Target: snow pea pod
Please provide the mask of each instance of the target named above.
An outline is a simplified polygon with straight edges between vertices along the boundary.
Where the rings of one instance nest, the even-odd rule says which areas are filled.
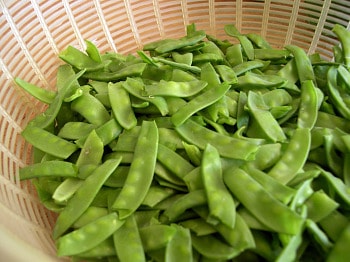
[[[237,38],[239,41],[245,54],[249,60],[254,60],[254,47],[252,43],[247,36],[240,34],[240,33],[234,25],[230,24],[224,26],[224,30],[227,35]]]
[[[332,66],[333,67],[330,67],[327,73],[327,80],[328,78],[327,85],[330,97],[339,112],[345,119],[350,120],[350,109],[343,99],[342,92],[337,83],[338,75],[338,71],[336,67]]]
[[[152,182],[154,173],[157,156],[159,135],[158,134],[158,129],[155,122],[147,121],[143,121],[135,149],[133,158],[125,184],[117,198],[110,208],[117,211],[121,219],[124,219],[133,213],[141,204],[146,195],[149,188]]]
[[[230,67],[226,65],[216,65],[215,68],[218,73],[220,76],[223,82],[226,82],[232,85],[237,83],[237,76],[234,70]]]
[[[199,42],[204,39],[206,35],[204,31],[200,30],[201,31],[196,31],[192,34],[181,38],[179,39],[175,39],[161,44],[154,50],[158,53],[165,53],[188,46],[193,45]]]
[[[288,50],[280,49],[276,49],[268,48],[266,49],[254,49],[254,55],[255,59],[260,60],[268,60],[266,61],[273,60],[280,60],[285,59],[289,56],[290,52]]]
[[[65,139],[72,140],[76,140],[89,135],[90,133],[95,127],[94,125],[89,123],[83,122],[66,122],[62,128],[59,131],[57,135]]]
[[[166,246],[165,255],[165,261],[170,262],[175,262],[180,261],[185,262],[189,262],[193,261],[191,234],[190,235],[190,230],[176,224],[172,224],[171,227],[175,227],[176,231],[174,235]]]
[[[318,100],[316,88],[312,80],[305,80],[305,81],[301,83],[301,100],[300,102],[298,115],[297,126],[301,128],[308,128],[312,129],[314,126],[317,119],[318,107]]]
[[[260,35],[255,33],[249,33],[246,35],[251,42],[257,47],[260,49],[267,49],[271,49],[271,46],[267,40]],[[267,50],[263,50],[265,51]]]
[[[126,129],[130,129],[137,125],[137,121],[136,117],[132,108],[131,102],[129,94],[123,87],[122,81],[115,83],[108,83],[108,94],[113,114],[118,122],[122,127]]]
[[[233,67],[242,63],[243,63],[244,59],[243,61],[242,47],[241,44],[235,44],[227,48],[226,53],[226,58],[230,65]]]
[[[76,221],[73,225],[74,226],[72,227],[77,229],[90,223],[101,217],[103,217],[109,214],[109,212],[107,208],[92,206],[90,206]]]
[[[297,173],[303,166],[306,161],[309,151],[311,142],[311,138],[310,129],[306,128],[297,128],[294,132],[293,136],[290,140],[286,150],[280,159],[271,169],[267,174],[276,179],[283,184],[287,183],[294,178]]]
[[[159,143],[158,147],[157,160],[161,163],[173,173],[178,177],[182,179],[182,178],[194,169],[194,166],[193,166],[185,159],[180,155],[166,146]]]
[[[238,255],[241,251],[242,250],[238,250],[222,241],[213,235],[199,236],[194,235],[196,234],[191,234],[193,248],[199,252],[202,255],[207,258],[211,259],[222,260],[226,261],[231,259]]]
[[[233,70],[237,76],[241,76],[242,75],[248,71],[250,71],[254,69],[265,67],[267,65],[266,62],[259,60],[254,60],[250,61],[247,61],[233,67]]]
[[[165,247],[173,237],[176,232],[175,228],[167,225],[159,224],[154,224],[156,225],[151,225],[140,228],[139,231],[144,250],[147,252],[148,251],[159,249]]]
[[[200,74],[201,70],[200,67],[191,65],[184,64],[182,63],[178,63],[171,60],[160,57],[153,57],[153,59],[155,62],[159,62],[172,67],[175,69],[180,69],[185,71],[189,71],[196,74]]]
[[[185,105],[172,115],[171,119],[173,123],[175,126],[179,126],[184,123],[187,119],[195,113],[206,107],[207,107],[222,98],[229,89],[231,87],[228,83],[224,82],[215,88],[211,88],[203,93],[198,95],[192,99]]]
[[[53,102],[56,95],[56,92],[39,87],[33,84],[27,82],[17,77],[13,80],[15,80],[16,84],[38,100],[47,104],[51,104]]]
[[[332,32],[334,32],[338,38],[341,43],[343,56],[345,66],[349,69],[350,67],[350,47],[349,49],[350,43],[350,32],[343,26],[339,24],[335,24],[333,27]]]
[[[19,174],[21,180],[29,179],[37,177],[43,177],[47,176],[56,177],[76,177],[77,175],[78,170],[76,165],[72,163],[59,160],[53,160],[51,161],[47,161],[40,163],[33,164],[22,168],[20,169]]]
[[[290,234],[297,234],[301,228],[304,220],[297,213],[293,211],[287,206],[283,204],[274,197],[259,183],[243,170],[238,168],[233,170],[228,169],[228,170],[224,172],[224,179],[225,183],[229,189],[240,202],[259,220],[264,224],[276,232]]]
[[[265,138],[274,142],[281,142],[286,140],[286,137],[282,129],[275,118],[272,115],[264,101],[262,95],[255,92],[249,91],[248,94],[247,105],[249,109],[249,113],[251,114],[252,118],[250,126],[248,127],[247,134],[253,137],[258,137]]]
[[[181,54],[177,52],[172,52],[172,58],[173,58],[175,62],[179,63],[188,64],[186,65],[191,65],[193,60],[193,53],[187,53]]]
[[[307,217],[310,219],[315,222],[319,222],[320,221],[329,215],[339,207],[339,203],[338,203],[327,195],[323,190],[319,190],[315,192],[305,201],[305,205],[307,206]]]
[[[108,121],[111,117],[109,113],[102,103],[95,97],[92,95],[87,91],[85,91],[83,95],[73,101],[72,100],[71,106],[72,110],[78,113],[85,118],[88,122],[97,126],[100,126]]]
[[[215,146],[221,156],[245,160],[252,159],[258,149],[258,145],[249,141],[240,139],[234,138],[217,133],[207,128],[206,128],[191,120],[187,120],[186,122],[179,126],[174,129],[187,141],[195,145],[204,150],[205,146],[209,143]]]
[[[156,84],[151,85],[147,85],[145,86],[144,95],[147,96],[161,96],[184,97],[189,97],[197,94],[198,93],[207,86],[206,82],[200,80],[196,80],[183,82],[167,81],[161,80]]]
[[[104,146],[102,141],[98,135],[97,134],[95,130],[93,130],[87,137],[87,138],[83,146],[76,162],[77,167],[81,167],[85,165],[98,165],[101,163],[104,152]]]
[[[35,147],[51,155],[64,159],[68,158],[71,154],[75,152],[78,148],[76,145],[66,140],[55,135],[50,132],[38,127],[28,125],[22,132],[21,134],[24,138],[27,141]]]
[[[64,203],[69,200],[68,199],[72,197],[77,190],[81,185],[83,182],[83,180],[75,178],[67,178],[57,187],[55,191],[52,195],[52,199],[53,199],[58,203]]]
[[[107,215],[102,217],[101,217],[94,221],[61,237],[57,241],[57,256],[69,256],[76,255],[83,252],[87,251],[100,243],[106,239],[110,236],[120,227],[124,224],[124,220],[119,220],[116,213],[111,213]]]
[[[129,77],[136,77],[141,76],[147,65],[146,63],[137,63],[133,64],[127,65],[116,71],[112,72],[100,71],[92,72],[88,72],[83,75],[84,78],[99,81],[112,82],[116,81],[123,80]]]
[[[293,45],[289,45],[285,46],[285,50],[286,49],[291,52],[291,53],[294,57],[299,79],[301,83],[305,81],[306,80],[310,80],[314,82],[315,84],[315,77],[312,65],[310,60],[305,51],[300,47]]]
[[[221,163],[220,156],[218,152],[214,146],[207,144],[203,152],[201,167],[202,178],[204,186],[208,201],[209,213],[207,220],[210,224],[216,225],[221,222],[231,228],[235,227],[236,210],[234,201],[230,193],[224,183],[222,176],[222,168]]]
[[[155,105],[161,114],[163,116],[167,115],[169,111],[169,109],[166,100],[162,97],[157,96],[155,97],[148,97],[143,95],[144,86],[143,82],[133,78],[127,78],[127,79],[124,83],[123,81],[123,86],[130,94],[139,98],[140,99],[148,102]]]
[[[116,251],[118,258],[120,262],[126,261],[136,261],[134,262],[142,261],[146,261],[144,250],[142,244],[141,238],[139,232],[137,223],[135,219],[134,214],[125,219],[125,223],[113,233],[113,238]]]
[[[91,175],[87,178],[74,195],[68,202],[66,207],[59,215],[53,231],[53,235],[54,239],[57,239],[68,230],[79,217],[83,214],[93,201],[102,186],[109,176],[114,171],[121,161],[121,158],[117,158],[119,159],[108,160],[95,169]]]
[[[90,71],[94,71],[99,70],[104,68],[105,64],[103,63],[94,61],[93,59],[79,50],[72,46],[68,46],[66,49],[60,52],[59,57],[61,59],[67,63],[81,70],[85,69],[87,72]]]

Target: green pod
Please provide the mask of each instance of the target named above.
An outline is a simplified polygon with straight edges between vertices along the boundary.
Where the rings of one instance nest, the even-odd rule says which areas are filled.
[[[53,235],[54,239],[57,239],[69,229],[79,217],[83,214],[93,201],[95,197],[106,180],[120,163],[121,159],[120,157],[119,159],[109,160],[106,161],[94,170],[92,174],[87,178],[74,195],[68,202],[66,208],[62,211],[58,217],[53,231]]]
[[[138,138],[129,172],[124,185],[120,193],[110,208],[117,211],[121,219],[124,219],[133,213],[141,204],[147,193],[152,182],[154,173],[157,156],[159,135],[158,134],[158,129],[155,122],[145,121],[142,124],[140,134]]]
[[[61,237],[57,241],[57,256],[68,256],[77,255],[80,253],[87,251],[100,243],[105,240],[114,233],[117,229],[123,225],[124,221],[118,219],[117,213],[111,213],[107,215],[102,217],[101,217],[94,221]]]
[[[283,204],[274,197],[260,184],[242,169],[237,169],[231,170],[229,169],[224,172],[224,179],[225,183],[229,189],[243,206],[244,206],[259,220],[273,231],[276,232],[290,234],[297,234],[301,229],[304,220],[295,212],[291,210],[288,206]]]

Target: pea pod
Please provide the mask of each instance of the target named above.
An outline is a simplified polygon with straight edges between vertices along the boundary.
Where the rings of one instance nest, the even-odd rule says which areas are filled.
[[[121,227],[113,233],[113,238],[116,251],[119,261],[146,261],[145,255],[142,244],[140,235],[138,230],[138,226],[136,222],[135,217],[132,215],[125,219],[125,221]]]
[[[287,183],[294,178],[297,173],[303,166],[307,158],[309,151],[311,140],[310,130],[307,128],[299,128],[295,130],[295,131],[293,136],[290,141],[286,150],[279,161],[274,165],[268,173],[271,177],[275,178],[283,184]]]
[[[179,126],[185,122],[190,116],[202,109],[214,103],[224,96],[227,91],[230,87],[229,83],[224,82],[216,88],[212,88],[205,92],[197,96],[191,100],[183,107],[173,114],[171,119],[173,123],[175,126]]]
[[[118,220],[117,213],[111,213],[94,221],[61,237],[57,241],[57,252],[58,256],[70,256],[78,254],[89,250],[113,234],[125,221]]]
[[[254,158],[254,155],[258,148],[257,145],[248,141],[234,138],[216,133],[198,124],[191,120],[187,120],[186,122],[176,128],[176,131],[187,141],[197,146],[201,149],[204,149],[207,143],[214,144],[220,155],[225,157],[241,159],[245,160]],[[232,150],[233,147],[236,150]]]
[[[29,166],[24,167],[19,171],[20,179],[22,180],[29,179],[37,177],[43,177],[47,176],[56,177],[76,177],[77,175],[78,170],[76,165],[72,163],[58,160],[54,160],[52,161],[48,161],[31,165]]]
[[[78,147],[74,144],[55,135],[41,128],[32,126],[28,126],[22,131],[21,135],[31,144],[35,147],[51,155],[64,159],[68,158],[70,155],[76,151]]]
[[[188,262],[193,261],[192,258],[193,258],[192,251],[192,244],[190,231],[187,229],[175,224],[170,225],[176,229],[176,231],[174,235],[169,242],[166,247],[165,256],[165,261],[170,262],[174,261],[175,262],[179,261]]]
[[[135,126],[136,126],[137,122],[137,120],[132,108],[131,102],[129,94],[123,87],[122,83],[120,82],[114,84],[109,82],[108,87],[108,94],[113,113],[116,119],[121,126],[126,129],[130,129]]]
[[[304,220],[299,215],[277,200],[257,182],[241,169],[236,169],[234,170],[227,170],[224,174],[224,179],[225,183],[234,195],[255,217],[274,231],[277,232],[289,234],[297,234],[301,229]]]
[[[56,92],[39,87],[33,84],[27,82],[17,77],[15,80],[16,84],[26,91],[27,92],[32,96],[41,101],[47,104],[51,104],[53,102],[56,95]]]
[[[201,170],[202,178],[204,186],[208,201],[209,213],[207,220],[211,224],[216,225],[221,222],[231,228],[235,226],[236,210],[234,201],[230,193],[227,189],[224,183],[222,176],[222,170],[220,156],[218,152],[214,146],[208,144],[205,148],[203,154],[201,166]]]
[[[349,69],[350,65],[350,52],[349,48],[350,42],[350,34],[348,30],[343,26],[339,24],[335,24],[332,30],[336,35],[340,41],[341,43],[344,62],[347,68]]]
[[[58,217],[54,228],[53,235],[54,239],[57,239],[69,229],[73,224],[86,210],[89,207],[97,193],[100,189],[108,177],[120,163],[121,158],[113,160],[107,160],[96,169],[84,182],[79,188],[75,194],[68,202],[66,208],[62,211]]]
[[[142,124],[140,134],[136,145],[132,163],[131,162],[130,170],[122,190],[115,201],[110,209],[118,211],[120,219],[124,219],[133,213],[140,205],[145,197],[152,182],[156,161],[158,146],[158,130],[155,122],[150,122],[144,121]],[[140,176],[141,172],[143,176]],[[139,192],[136,195],[135,192]]]

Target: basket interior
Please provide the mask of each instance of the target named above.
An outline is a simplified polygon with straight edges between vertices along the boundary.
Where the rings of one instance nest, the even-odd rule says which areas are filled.
[[[55,256],[55,248],[51,233],[56,216],[44,208],[38,201],[34,188],[30,182],[20,182],[18,178],[18,169],[31,162],[31,148],[20,135],[22,129],[34,115],[44,110],[45,106],[27,95],[14,84],[14,78],[19,77],[44,88],[55,90],[55,77],[58,66],[61,62],[58,58],[58,53],[69,45],[85,50],[84,40],[88,39],[95,43],[101,52],[112,51],[124,54],[134,53],[146,43],[163,38],[176,38],[185,35],[186,24],[195,23],[197,27],[218,38],[232,40],[223,32],[224,24],[234,24],[243,33],[258,33],[267,39],[272,46],[280,48],[288,44],[294,44],[304,48],[309,53],[319,52],[323,58],[332,59],[332,47],[336,42],[331,30],[335,23],[349,27],[350,15],[350,2],[346,0],[269,0],[244,1],[212,0],[205,1],[193,0],[99,1],[95,0],[83,1],[10,1],[0,0],[0,102],[0,161],[1,165],[0,188],[0,224],[14,236],[18,237],[31,247],[51,256]]]

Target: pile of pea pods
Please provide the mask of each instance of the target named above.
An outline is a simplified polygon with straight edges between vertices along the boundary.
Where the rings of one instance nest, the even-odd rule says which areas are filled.
[[[192,25],[187,26],[186,35],[178,39],[166,39],[146,44],[137,54],[124,55],[112,52],[101,54],[92,42],[86,40],[86,50],[82,51],[70,46],[58,55],[65,63],[58,68],[56,91],[50,91],[17,78],[17,84],[39,100],[47,104],[47,110],[30,121],[21,134],[33,146],[33,163],[19,170],[21,180],[31,179],[43,204],[58,215],[53,231],[59,257],[67,256],[76,261],[350,261],[350,70],[350,33],[342,25],[335,25],[332,31],[340,44],[333,47],[334,60],[326,61],[317,53],[308,55],[299,46],[289,45],[277,50],[258,34],[241,34],[234,25],[225,25],[226,40],[217,39]]]

